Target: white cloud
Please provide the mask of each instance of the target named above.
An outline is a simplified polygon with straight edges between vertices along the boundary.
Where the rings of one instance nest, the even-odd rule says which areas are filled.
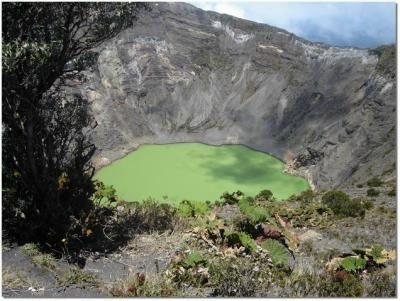
[[[240,6],[230,3],[216,3],[213,10],[219,13],[221,13],[231,15],[236,17],[243,18],[245,17],[245,13],[244,9],[240,8]]]
[[[310,2],[306,3],[292,2],[229,2],[226,1],[221,3],[215,2],[191,2],[196,6],[206,10],[210,10],[282,28],[309,40],[344,46],[370,47],[374,47],[381,44],[394,43],[396,35],[396,3],[349,2],[326,3]]]

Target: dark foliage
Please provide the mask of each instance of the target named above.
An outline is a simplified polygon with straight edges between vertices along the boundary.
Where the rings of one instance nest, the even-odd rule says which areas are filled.
[[[383,184],[382,180],[378,179],[380,178],[374,177],[367,181],[367,185],[370,187],[378,187],[382,185]]]
[[[363,217],[365,214],[365,208],[363,202],[359,199],[350,199],[348,195],[341,191],[330,191],[325,193],[322,198],[322,202],[331,209],[336,215],[341,216],[346,216],[355,217],[359,216]]]
[[[380,193],[379,191],[373,188],[371,188],[367,190],[367,196],[369,196],[374,197],[379,195]]]
[[[260,193],[255,196],[255,199],[258,200],[262,200],[267,201],[272,200],[273,196],[273,193],[269,190],[262,190]]]
[[[66,97],[60,88],[67,81],[72,79],[80,81],[85,80],[75,72],[65,72],[66,64],[83,67],[94,60],[89,50],[117,34],[123,29],[132,24],[138,11],[145,5],[138,3],[34,3],[8,2],[3,4],[2,15],[3,24],[2,59],[3,85],[2,89],[3,129],[3,163],[2,167],[3,183],[3,228],[14,238],[20,241],[39,241],[62,246],[62,238],[69,232],[74,220],[84,219],[92,207],[90,197],[93,191],[92,182],[93,169],[89,162],[96,148],[86,138],[85,132],[91,123],[86,100],[77,95]]]

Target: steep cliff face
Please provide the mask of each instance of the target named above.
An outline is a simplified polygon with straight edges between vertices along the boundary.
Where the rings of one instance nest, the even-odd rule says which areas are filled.
[[[366,50],[337,48],[309,42],[280,29],[212,12],[205,12],[190,5],[179,3],[152,4],[152,10],[141,17],[136,25],[100,47],[97,66],[86,74],[89,80],[77,88],[89,98],[97,124],[92,133],[92,137],[98,148],[95,163],[100,166],[122,156],[142,143],[165,143],[183,141],[195,141],[213,144],[239,143],[270,153],[290,163],[289,169],[305,175],[316,188],[329,188],[375,175],[393,176],[395,157],[395,79],[375,71],[380,58]]]

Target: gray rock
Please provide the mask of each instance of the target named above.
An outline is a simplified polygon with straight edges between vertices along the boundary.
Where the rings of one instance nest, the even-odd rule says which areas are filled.
[[[342,48],[307,41],[281,29],[209,11],[204,11],[183,3],[152,3],[152,11],[145,13],[134,26],[98,48],[99,56],[95,71],[86,71],[87,81],[74,87],[89,98],[97,125],[91,132],[91,136],[98,148],[94,162],[97,167],[103,166],[133,150],[143,143],[168,143],[192,141],[214,144],[242,144],[269,153],[283,160],[309,153],[310,149],[320,157],[305,161],[295,172],[306,176],[313,187],[322,189],[342,186],[349,182],[384,173],[389,177],[394,175],[395,147],[396,85],[394,79],[381,76],[375,70],[379,57],[364,49]]]

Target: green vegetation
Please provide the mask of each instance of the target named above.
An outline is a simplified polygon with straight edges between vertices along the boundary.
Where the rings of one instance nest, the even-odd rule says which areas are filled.
[[[375,177],[371,178],[371,179],[367,181],[367,185],[370,187],[378,187],[382,185],[383,183],[384,182],[380,179],[376,177]]]
[[[367,196],[374,197],[379,195],[380,193],[379,191],[373,188],[371,188],[367,190]]]
[[[298,193],[309,188],[307,182],[304,178],[293,176],[283,173],[284,164],[270,155],[250,149],[244,146],[236,145],[211,146],[197,143],[179,143],[163,145],[142,145],[135,151],[121,159],[114,162],[98,171],[94,178],[101,180],[107,185],[112,185],[118,192],[119,197],[127,201],[140,201],[149,197],[153,197],[161,202],[176,204],[183,200],[209,201],[213,202],[219,199],[222,191],[240,191],[247,195],[255,195],[262,190],[269,189],[277,199],[284,199],[295,193]]]
[[[388,76],[391,78],[395,78],[396,74],[396,67],[395,69],[396,64],[394,63],[396,60],[396,46],[394,45],[384,45],[371,50],[370,50],[372,53],[378,55],[379,58],[377,66],[376,65],[376,70],[379,74],[383,75]]]
[[[272,200],[273,196],[273,193],[269,190],[263,190],[255,196],[256,201],[257,200],[268,201]]]
[[[344,216],[357,217],[357,216],[364,217],[365,213],[365,206],[362,200],[358,198],[350,199],[348,195],[341,191],[329,191],[324,194],[322,198],[322,202],[332,210],[336,215],[340,216]],[[369,207],[369,205],[366,206]]]
[[[301,202],[303,204],[307,203],[311,203],[314,199],[315,198],[315,194],[312,190],[308,189],[309,190],[304,191],[297,195],[295,196],[293,196],[289,199],[293,201],[294,200]]]
[[[219,198],[223,200],[223,204],[227,204],[231,205],[233,204],[237,204],[238,202],[244,195],[241,191],[238,191],[233,193],[225,192],[224,191],[223,195]]]
[[[47,268],[54,269],[55,265],[55,259],[52,255],[44,253],[43,254],[37,245],[32,243],[24,244],[21,248],[21,252],[30,259],[33,264],[40,266],[47,267]]]
[[[261,244],[261,247],[268,251],[268,253],[271,258],[273,264],[277,266],[280,266],[287,267],[289,263],[289,258],[290,254],[286,247],[279,242],[279,241],[271,239],[267,239],[266,241]]]
[[[367,261],[365,259],[354,256],[348,256],[342,260],[340,264],[343,269],[348,272],[355,272],[355,271],[364,269],[366,266]]]
[[[67,272],[63,273],[59,273],[57,278],[59,285],[63,286],[67,286],[79,284],[94,284],[98,281],[97,280],[94,274],[90,273],[78,268],[72,268],[67,271]]]
[[[303,192],[285,201],[265,201],[274,199],[270,192],[262,191],[254,199],[239,192],[225,193],[223,198],[229,201],[225,204],[216,205],[202,202],[183,201],[176,207],[150,199],[143,202],[105,202],[113,206],[99,207],[103,211],[106,207],[111,213],[108,218],[98,221],[100,225],[109,219],[115,219],[113,223],[108,224],[106,235],[114,241],[123,241],[117,234],[125,231],[124,235],[129,236],[142,232],[150,233],[157,229],[161,230],[172,229],[185,237],[180,246],[182,249],[173,255],[167,270],[157,274],[131,273],[127,277],[112,283],[104,284],[92,274],[76,268],[61,269],[54,258],[41,252],[39,245],[29,244],[22,247],[22,252],[31,258],[32,262],[52,270],[60,286],[79,285],[104,286],[114,296],[129,297],[144,296],[186,296],[191,293],[200,296],[233,296],[238,297],[270,296],[270,291],[285,297],[332,297],[355,296],[393,296],[395,284],[394,278],[383,274],[385,266],[395,260],[395,250],[385,250],[380,244],[374,244],[370,247],[354,249],[351,253],[341,254],[336,250],[324,252],[314,247],[312,238],[301,242],[301,249],[298,249],[299,236],[293,228],[311,227],[321,234],[326,226],[339,221],[333,214],[333,210],[326,205],[335,200],[350,200],[344,192],[331,191],[321,195],[325,202],[320,202],[321,193]],[[312,258],[312,269],[303,271],[290,263],[292,255],[295,261],[299,255]],[[232,210],[232,206],[237,208],[238,219],[229,220],[217,216],[216,211],[227,209]],[[5,279],[12,285],[23,285],[17,276],[5,274]],[[118,198],[111,188],[98,184],[99,190],[109,192],[104,194],[113,199]],[[85,223],[93,232],[90,236],[99,235],[94,221]],[[369,206],[367,198],[355,198],[354,200],[365,208]],[[99,218],[103,215],[95,214],[93,219]],[[373,292],[373,287],[381,293]]]
[[[85,77],[80,71],[91,68],[91,64],[98,58],[95,52],[89,50],[96,47],[106,40],[115,36],[128,26],[132,26],[140,8],[147,7],[144,3],[35,3],[9,2],[2,5],[2,18],[5,25],[2,29],[2,88],[3,102],[2,137],[3,141],[2,172],[3,176],[2,195],[3,229],[7,230],[9,237],[20,243],[37,242],[65,251],[65,246],[62,242],[66,235],[71,235],[79,239],[82,233],[72,231],[76,220],[84,220],[93,208],[91,198],[93,191],[91,158],[95,151],[95,147],[87,138],[86,131],[92,123],[88,101],[83,95],[71,93],[67,99],[61,87],[70,82],[84,81]]]
[[[207,260],[197,251],[193,251],[195,252],[190,253],[185,259],[179,262],[178,263],[179,266],[181,266],[186,269],[193,268],[200,266],[206,266],[207,264]]]
[[[257,289],[260,285],[260,281],[257,279],[265,279],[267,275],[268,269],[263,269],[257,270],[258,263],[253,262],[250,260],[245,258],[223,259],[224,258],[214,260],[209,269],[210,276],[209,283],[213,288],[212,297],[254,297]]]
[[[231,233],[226,236],[228,243],[228,245],[232,247],[235,246],[242,246],[245,248],[246,252],[254,252],[258,249],[257,248],[256,244],[250,235],[244,232],[239,232],[241,233]]]
[[[241,212],[249,221],[250,223],[255,224],[268,220],[270,217],[268,210],[266,208],[259,206],[255,206],[251,205],[251,203],[253,199],[248,197],[247,198],[243,198],[239,201],[238,205]]]

